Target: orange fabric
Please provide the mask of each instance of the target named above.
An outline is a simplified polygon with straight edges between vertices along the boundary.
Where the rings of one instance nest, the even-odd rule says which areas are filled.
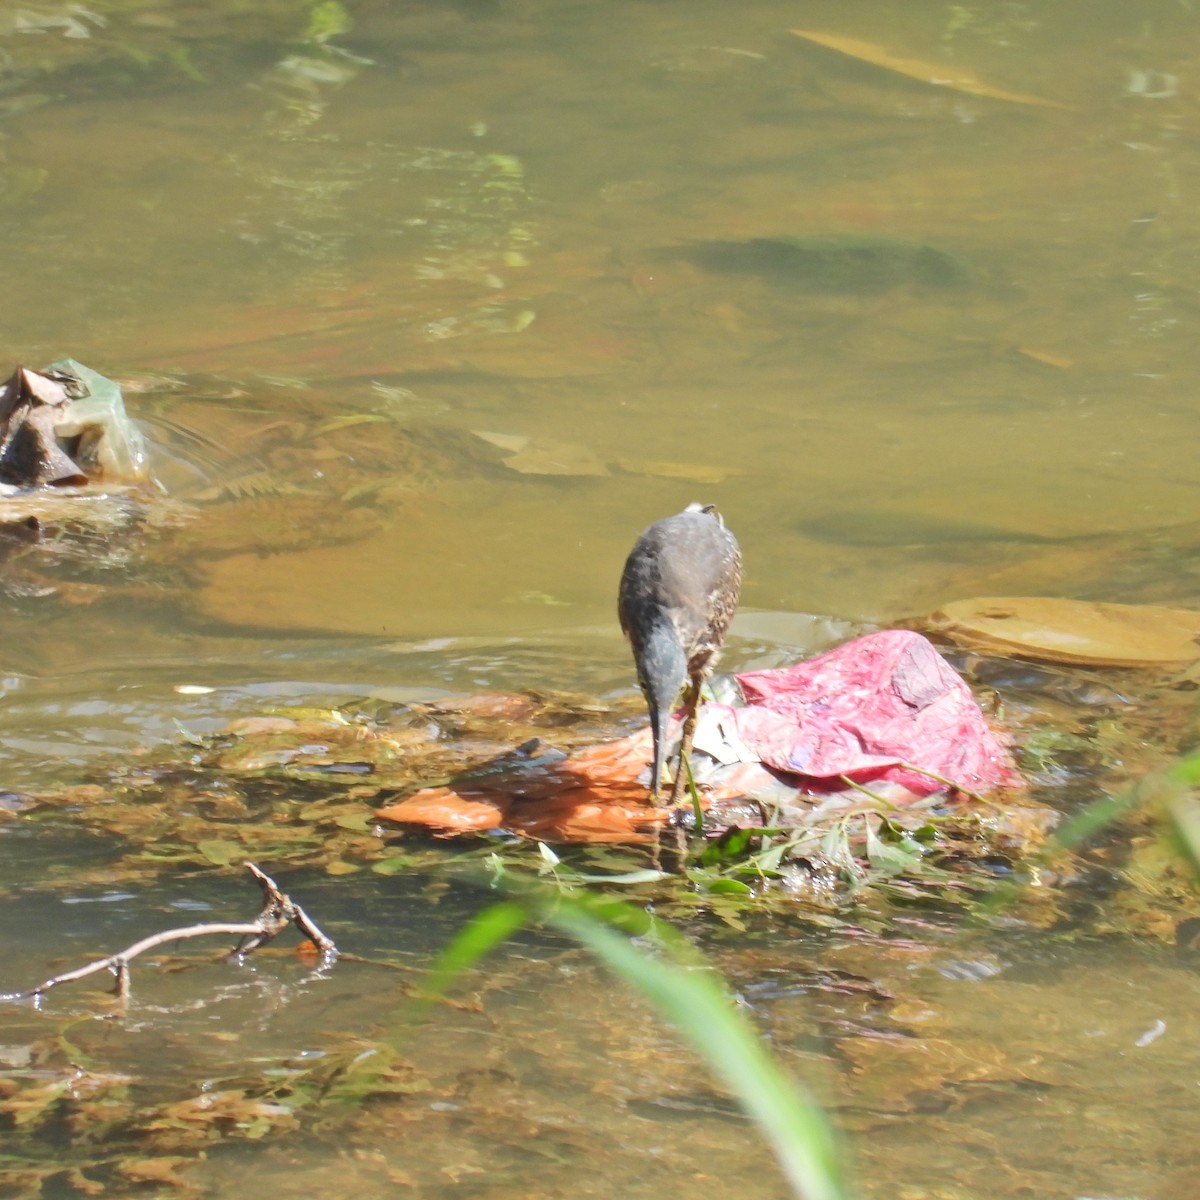
[[[645,786],[637,780],[651,758],[652,738],[648,729],[623,739],[588,747],[548,768],[533,768],[527,774],[498,777],[493,787],[475,782],[458,790],[446,787],[422,789],[403,801],[376,811],[378,817],[404,824],[422,825],[448,833],[474,833],[502,827],[538,839],[571,842],[627,842],[647,838],[654,826],[667,820],[669,809],[651,807]]]
[[[507,807],[506,801],[498,795],[471,790],[460,793],[444,786],[422,790],[396,804],[377,810],[377,817],[401,823],[424,825],[450,832],[480,832],[499,827],[503,822]]]

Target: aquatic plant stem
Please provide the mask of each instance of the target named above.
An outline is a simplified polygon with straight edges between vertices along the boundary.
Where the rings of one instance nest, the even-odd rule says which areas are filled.
[[[698,790],[694,778],[689,757],[681,759],[680,768],[686,770],[687,778],[687,785],[693,809],[695,824],[695,834],[699,837],[704,837],[704,817]]]

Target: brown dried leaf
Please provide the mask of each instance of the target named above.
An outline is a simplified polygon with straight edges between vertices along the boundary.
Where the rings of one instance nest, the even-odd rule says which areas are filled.
[[[66,387],[60,382],[25,368],[18,368],[15,378],[19,375],[22,387],[27,396],[41,405],[61,407],[70,402]]]
[[[1023,357],[1042,364],[1060,369],[1070,369],[1074,364],[1074,360],[1070,357],[1030,346],[1017,346],[1017,353]]]
[[[1012,92],[989,85],[961,68],[895,56],[883,48],[872,43],[839,35],[806,30],[792,29],[792,33],[808,42],[834,51],[859,61],[930,85],[944,87],[966,94],[1018,104],[1065,109],[1070,106],[1029,94]]]
[[[496,828],[502,824],[507,807],[498,795],[489,795],[479,800],[469,791],[457,792],[448,787],[424,789],[407,799],[376,811],[377,817],[405,824],[416,824],[454,833],[476,832]]]

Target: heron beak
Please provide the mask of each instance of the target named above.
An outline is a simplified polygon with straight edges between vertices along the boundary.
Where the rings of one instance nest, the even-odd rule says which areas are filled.
[[[661,706],[647,694],[647,703],[649,708],[654,747],[653,754],[653,772],[650,785],[650,793],[653,800],[658,801],[662,779],[670,718],[672,709],[670,704]]]

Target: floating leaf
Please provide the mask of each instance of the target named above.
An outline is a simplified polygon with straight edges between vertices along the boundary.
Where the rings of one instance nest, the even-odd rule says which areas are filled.
[[[928,619],[930,628],[976,650],[998,654],[1008,654],[1052,662],[1121,667],[1175,666],[1200,660],[1200,611],[1141,605],[1124,605],[1048,597],[974,598],[946,605]]]
[[[792,29],[792,33],[808,42],[834,51],[859,61],[930,85],[944,87],[965,94],[1018,104],[1065,109],[1067,105],[1028,94],[1012,92],[989,85],[961,68],[895,56],[883,48],[872,43],[839,35],[806,30]]]

